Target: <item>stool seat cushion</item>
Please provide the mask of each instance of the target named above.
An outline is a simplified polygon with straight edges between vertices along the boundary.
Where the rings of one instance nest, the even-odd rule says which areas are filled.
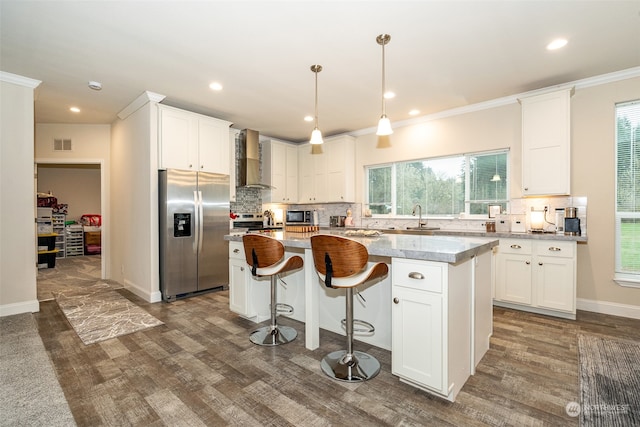
[[[388,266],[384,263],[375,263],[366,269],[354,275],[347,277],[334,277],[331,282],[331,287],[336,288],[345,288],[357,286],[365,282],[384,276],[388,273]],[[318,272],[318,277],[325,283],[326,275]]]

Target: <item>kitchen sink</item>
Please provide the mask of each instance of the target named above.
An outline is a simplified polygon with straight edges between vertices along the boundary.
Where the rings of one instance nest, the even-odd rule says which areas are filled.
[[[418,227],[412,228],[414,227],[409,227],[405,229],[386,229],[382,231],[386,234],[396,234],[419,235],[434,235],[433,231],[441,229],[438,227],[422,227],[418,228]]]

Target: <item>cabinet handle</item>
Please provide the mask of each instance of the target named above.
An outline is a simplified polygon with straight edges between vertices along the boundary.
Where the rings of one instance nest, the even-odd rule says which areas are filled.
[[[538,262],[538,265],[541,266],[544,264],[542,262]]]
[[[237,249],[234,249],[233,252],[237,254],[238,252],[239,254],[239,249],[235,248]]]
[[[244,271],[244,267],[240,267],[240,271],[244,272],[242,271]]]
[[[528,187],[525,187],[524,190],[527,191],[528,191]]]
[[[394,304],[398,304],[399,303],[399,299],[397,297],[393,298],[393,300]]]
[[[510,246],[513,249],[521,249],[522,247],[520,245],[514,244]]]
[[[548,250],[551,251],[561,251],[561,248],[555,247],[549,247]]]
[[[190,170],[193,166],[192,164],[189,164],[189,165]]]
[[[410,272],[408,275],[409,278],[421,280],[424,279],[424,275],[418,272]]]
[[[530,261],[526,261],[526,263],[525,261],[526,265],[530,265]]]

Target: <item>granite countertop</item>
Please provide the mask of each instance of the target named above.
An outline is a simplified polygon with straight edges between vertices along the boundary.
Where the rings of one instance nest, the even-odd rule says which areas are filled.
[[[434,236],[459,236],[480,237],[507,238],[515,238],[541,240],[571,241],[582,242],[588,242],[587,234],[579,235],[568,235],[552,233],[538,233],[526,232],[522,233],[508,232],[491,232],[468,230],[453,230],[441,229],[432,231]]]
[[[493,236],[430,236],[406,234],[383,234],[378,236],[365,237],[351,236],[346,236],[358,241],[365,245],[370,255],[452,263],[457,263],[490,250],[500,242]],[[310,248],[310,237],[316,234],[326,234],[345,235],[344,229],[339,230],[331,229],[313,233],[297,233],[281,231],[268,232],[264,234],[282,241],[285,246],[306,249]],[[242,234],[224,236],[226,241],[242,241]]]

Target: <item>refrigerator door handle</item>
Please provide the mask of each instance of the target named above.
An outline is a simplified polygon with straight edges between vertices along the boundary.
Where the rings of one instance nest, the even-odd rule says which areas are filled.
[[[198,195],[199,191],[195,190],[193,191],[194,209],[194,216],[193,220],[194,232],[193,248],[193,252],[197,254],[198,250],[200,231],[199,225],[200,223],[200,218],[199,199]]]
[[[198,235],[198,252],[199,254],[202,250],[204,230],[204,221],[203,202],[202,191],[198,191],[199,200],[198,201],[198,224],[199,228]]]

